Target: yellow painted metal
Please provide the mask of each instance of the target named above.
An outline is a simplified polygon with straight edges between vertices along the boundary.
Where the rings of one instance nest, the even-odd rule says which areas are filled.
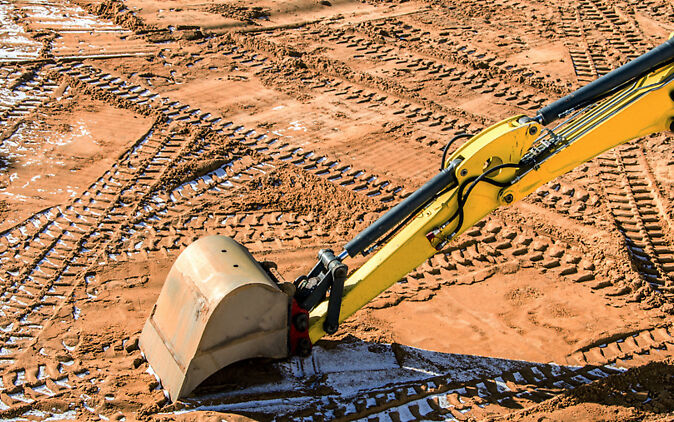
[[[674,63],[646,76],[596,105],[595,109],[569,122],[554,132],[569,139],[569,145],[540,165],[538,169],[525,175],[512,186],[502,192],[501,196],[512,194],[515,201],[525,197],[543,184],[612,148],[636,138],[659,132],[670,130],[674,121]]]
[[[457,189],[452,189],[442,195],[425,209],[364,264],[349,277],[345,283],[343,299],[340,314],[340,322],[352,314],[426,260],[436,252],[435,248],[428,240],[425,235],[448,219],[457,209]],[[476,176],[482,173],[487,159],[498,156],[503,163],[516,162],[536,138],[536,134],[540,129],[540,124],[533,122],[522,124],[518,123],[521,116],[515,116],[490,127],[474,137],[451,156],[450,161],[461,156],[463,160],[457,171],[460,182],[471,176]],[[499,205],[498,194],[499,189],[487,184],[480,184],[475,188],[466,205],[466,209],[470,209],[464,221],[464,228],[470,227]],[[313,343],[324,335],[323,323],[327,309],[327,301],[318,305],[310,314],[310,325],[309,334]],[[495,180],[505,180],[513,176],[512,171],[503,170],[502,174],[495,176]],[[504,152],[496,155],[497,150]]]
[[[501,188],[485,183],[477,184],[465,203],[464,209],[465,217],[459,234],[472,226],[497,207],[519,200],[543,184],[568,171],[609,149],[635,138],[670,129],[674,118],[674,64],[669,64],[653,72],[595,104],[555,129],[555,133],[564,137],[568,143],[540,165],[523,175],[516,175],[515,169],[504,169],[489,178],[502,182],[513,182],[508,188]],[[444,192],[421,212],[363,265],[346,280],[340,315],[340,323],[437,252],[436,246],[441,245],[456,228],[456,220],[449,224],[444,224],[457,209],[457,188]],[[458,158],[463,159],[456,172],[459,185],[468,178],[480,175],[485,170],[499,163],[518,163],[540,134],[542,128],[535,122],[522,120],[517,116],[498,123],[475,136],[448,158],[446,164]],[[327,310],[327,300],[310,312],[310,337],[313,343],[324,336],[323,323]],[[432,231],[437,235],[430,242],[426,235]],[[511,201],[504,200],[509,194],[513,195]]]

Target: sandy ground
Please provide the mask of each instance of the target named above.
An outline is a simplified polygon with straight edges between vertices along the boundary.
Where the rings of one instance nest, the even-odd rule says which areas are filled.
[[[575,0],[571,2],[496,1],[265,0],[257,2],[160,0],[0,0],[0,419],[7,420],[388,420],[674,420],[674,167],[671,132],[638,139],[610,151],[550,183],[511,208],[497,211],[347,320],[337,334],[317,344],[311,357],[241,362],[216,373],[185,399],[171,405],[137,347],[139,334],[175,257],[192,241],[207,234],[227,234],[242,243],[260,260],[274,261],[288,281],[310,269],[320,248],[340,249],[345,242],[436,173],[444,144],[456,133],[477,131],[511,114],[534,114],[535,110],[662,42],[674,28],[674,8],[668,0],[633,1]],[[352,269],[364,260],[349,261]]]

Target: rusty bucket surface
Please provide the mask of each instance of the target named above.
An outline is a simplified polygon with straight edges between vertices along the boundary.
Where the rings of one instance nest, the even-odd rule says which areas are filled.
[[[169,273],[156,303],[142,331],[139,342],[141,350],[173,401],[190,393],[198,384],[220,369],[236,361],[256,357],[280,358],[287,356],[288,313],[290,300],[244,247],[227,236],[208,236],[195,241],[180,254]]]

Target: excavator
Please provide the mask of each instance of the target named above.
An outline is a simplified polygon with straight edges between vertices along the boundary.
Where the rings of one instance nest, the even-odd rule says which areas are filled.
[[[198,239],[181,252],[171,269],[139,337],[139,346],[172,402],[187,395],[199,384],[215,372],[237,361],[256,357],[285,358],[292,355],[309,356],[316,341],[338,330],[339,324],[433,255],[496,208],[508,206],[523,198],[544,184],[608,150],[633,139],[660,132],[674,131],[674,32],[664,43],[562,98],[540,109],[534,116],[520,115],[508,118],[474,135],[460,134],[449,141],[443,151],[440,171],[417,190],[389,210],[345,245],[339,255],[328,249],[319,250],[316,265],[293,282],[285,282],[273,265],[258,263],[245,247],[228,237],[216,235]],[[346,263],[360,254],[371,255],[360,267],[350,272]],[[460,138],[468,138],[449,155],[450,146]]]

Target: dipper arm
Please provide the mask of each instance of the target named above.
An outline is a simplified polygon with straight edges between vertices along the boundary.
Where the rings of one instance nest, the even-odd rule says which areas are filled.
[[[314,300],[309,309],[309,336],[312,343],[337,329],[336,325],[354,313],[498,207],[510,205],[528,195],[542,185],[608,150],[635,138],[674,129],[674,38],[664,44],[570,95],[544,108],[533,118],[521,115],[504,120],[473,136],[442,162],[443,170],[418,190],[389,211],[345,246],[345,251],[335,258],[340,261],[346,257],[376,251],[371,258],[339,284],[342,302],[325,299],[327,288],[322,293],[322,301]],[[296,280],[298,304],[302,305],[302,298],[313,288],[306,277]],[[565,120],[552,128],[544,127],[563,116]],[[329,314],[331,321],[325,322]]]

